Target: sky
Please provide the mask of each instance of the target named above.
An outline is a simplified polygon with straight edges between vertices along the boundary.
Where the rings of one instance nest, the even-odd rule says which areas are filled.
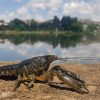
[[[15,18],[24,19],[22,20],[30,19],[34,18],[35,20],[40,21],[44,21],[50,19],[52,19],[55,15],[59,17],[59,18],[63,18],[61,17],[65,15],[67,16],[78,17],[80,19],[88,19],[96,21],[100,21],[100,0],[0,0],[0,20],[2,20],[2,19],[7,21],[11,20]]]

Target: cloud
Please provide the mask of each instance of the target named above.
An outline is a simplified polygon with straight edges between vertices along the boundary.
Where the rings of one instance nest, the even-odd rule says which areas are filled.
[[[100,21],[100,12],[99,14],[100,10],[100,1],[96,0],[97,1],[93,0],[93,2],[91,1],[92,2],[81,1],[83,0],[76,2],[73,0],[71,2],[67,3],[64,4],[63,11],[63,15],[69,15],[77,17],[83,19],[91,19],[96,21]]]
[[[27,5],[25,5],[21,8],[20,9],[24,8],[23,7],[27,9],[31,9],[33,11],[31,12],[35,14],[33,15],[39,16],[39,19],[41,19],[42,22],[43,20],[43,17],[44,19],[45,21],[45,17],[44,17],[41,16],[47,15],[45,16],[49,18],[46,19],[51,18],[55,15],[56,15],[57,11],[62,8],[64,1],[62,0],[47,0],[49,1],[45,0],[40,0],[42,1],[38,0],[30,0],[30,1],[25,4]],[[44,15],[40,13],[42,13],[43,12],[47,12],[47,14],[45,13]],[[38,17],[34,17],[37,19]]]
[[[60,7],[63,2],[63,0],[40,0],[42,1],[38,0],[30,0],[26,5],[27,7],[31,7],[31,8],[44,10],[48,8],[51,9],[55,8],[54,9],[59,7],[59,5]]]
[[[13,17],[14,16],[14,12],[10,12],[12,13],[9,13],[9,17]]]
[[[37,14],[33,17],[35,17],[35,20],[39,21],[37,22],[41,22],[45,21],[44,17],[42,15],[38,14]]]
[[[19,14],[22,15],[24,13],[28,13],[28,9],[24,7],[23,7],[17,10],[18,15]]]
[[[13,12],[6,11],[5,14],[1,14],[0,17],[0,19],[2,19],[6,21],[7,22],[8,22],[14,18],[15,17],[15,13]]]
[[[85,18],[86,16],[90,16],[93,12],[93,10],[90,4],[87,3],[83,1],[79,2],[75,2],[65,3],[63,9],[63,14],[65,15],[69,15],[77,17],[81,16],[81,17]]]
[[[91,0],[93,1],[89,0],[28,0],[24,2],[24,0],[13,0],[16,2],[20,2],[22,3],[17,9],[13,11],[9,11],[9,14],[5,12],[4,14],[0,15],[0,18],[7,19],[15,18],[15,17],[23,19],[28,19],[32,18],[37,19],[39,18],[39,21],[41,21],[53,18],[53,16],[57,15],[57,16],[61,18],[64,15],[68,15],[77,17],[83,19],[83,18],[86,19],[91,19],[96,21],[100,21],[100,1],[98,0]],[[16,6],[15,4],[14,6]],[[13,9],[13,6],[12,7]],[[7,16],[8,15],[10,16]]]
[[[63,6],[64,2],[63,0],[51,0],[51,2],[49,6],[49,9],[48,16],[52,17],[56,15],[61,16],[59,14],[59,10],[61,10]]]
[[[21,6],[21,8],[17,10],[16,15],[19,15],[17,16],[21,19],[28,19],[32,18],[32,17],[28,10],[24,5],[22,8]]]

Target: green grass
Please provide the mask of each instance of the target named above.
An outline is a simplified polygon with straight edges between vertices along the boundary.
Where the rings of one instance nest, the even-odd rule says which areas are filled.
[[[76,32],[66,31],[0,31],[0,34],[10,35],[13,34],[36,34],[40,35],[44,34],[42,35],[49,34],[53,34],[57,35],[62,34],[72,34]]]
[[[15,34],[48,34],[50,32],[46,31],[0,31],[0,34],[8,34],[6,35]]]

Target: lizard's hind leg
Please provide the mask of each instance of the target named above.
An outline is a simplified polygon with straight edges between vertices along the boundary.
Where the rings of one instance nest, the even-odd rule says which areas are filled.
[[[15,84],[14,91],[16,91],[22,82],[23,83],[28,86],[26,87],[28,87],[29,83],[31,80],[30,79],[30,75],[29,77],[28,71],[25,65],[24,67],[22,67],[18,68],[16,72],[17,72],[17,81],[16,79]],[[27,84],[25,83],[28,82]]]
[[[33,87],[34,87],[35,77],[34,73],[33,75],[32,73],[30,76],[29,74],[29,78],[28,89],[29,89]]]
[[[27,86],[28,89],[32,88],[33,86],[34,88],[35,75],[33,74],[29,74],[29,72],[26,66],[24,66],[23,71],[22,75],[23,73],[23,84]]]

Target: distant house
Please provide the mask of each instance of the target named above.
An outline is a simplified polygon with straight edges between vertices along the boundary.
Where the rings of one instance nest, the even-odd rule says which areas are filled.
[[[0,25],[4,25],[4,20],[0,20]]]
[[[8,25],[8,22],[3,21],[5,20],[0,20],[0,25]]]

